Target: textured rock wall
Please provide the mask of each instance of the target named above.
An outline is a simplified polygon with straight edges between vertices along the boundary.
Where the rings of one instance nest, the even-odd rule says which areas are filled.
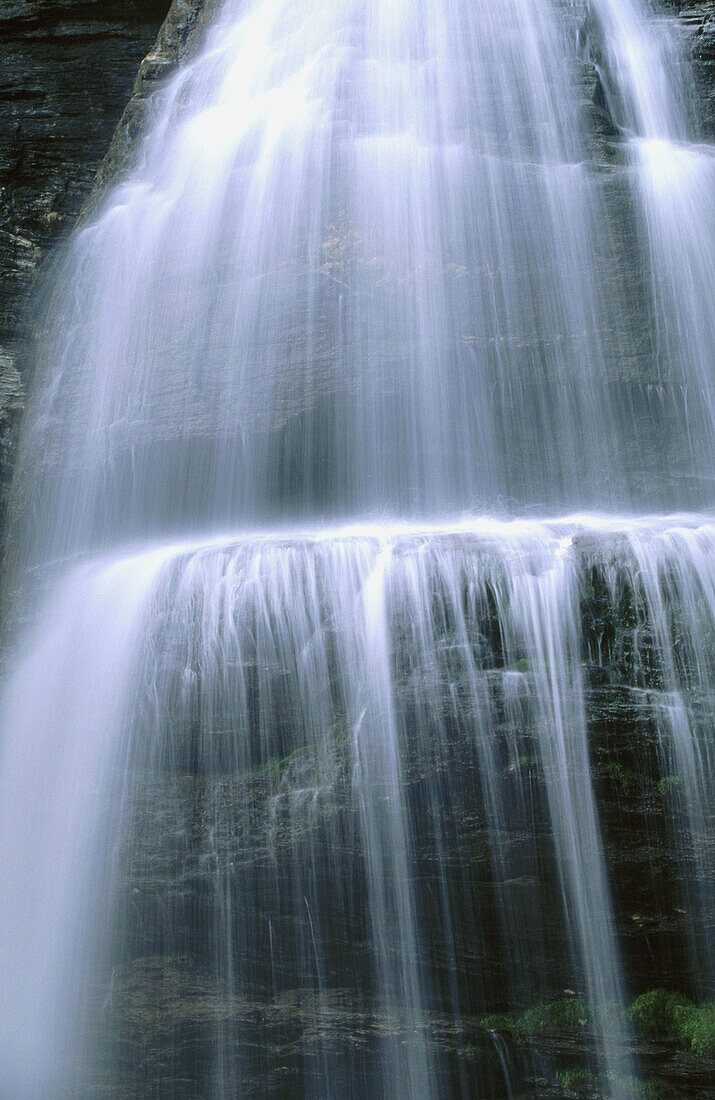
[[[703,127],[703,137],[707,140],[715,142],[715,0],[672,0],[671,6],[679,15],[686,33],[689,51],[692,59]]]
[[[120,862],[118,948],[110,979],[97,992],[104,1009],[91,1017],[118,1045],[101,1095],[239,1095],[275,1097],[310,1095],[310,1073],[343,1073],[326,1095],[383,1096],[377,1068],[384,1029],[407,1025],[387,1019],[375,993],[364,840],[354,784],[353,733],[336,691],[334,721],[324,741],[314,742],[287,700],[276,706],[286,668],[278,661],[267,693],[264,662],[243,650],[242,672],[249,686],[248,727],[229,728],[207,678],[202,688],[217,706],[210,715],[182,697],[180,712],[163,705],[165,732],[143,730],[131,787],[137,800]],[[411,877],[423,970],[427,1045],[445,1072],[443,1095],[506,1100],[494,1044],[497,1035],[510,1067],[514,1097],[527,1100],[604,1096],[587,1067],[595,1042],[571,961],[553,845],[539,716],[513,702],[515,676],[530,684],[536,672],[528,658],[515,661],[500,635],[500,614],[485,588],[468,637],[489,712],[490,772],[479,746],[479,710],[465,682],[462,634],[455,628],[434,584],[435,664],[428,678],[438,724],[419,705],[424,668],[400,612],[395,612],[393,669],[404,803],[412,852]],[[695,917],[689,885],[696,879],[692,853],[673,827],[683,778],[662,746],[663,668],[633,568],[617,539],[585,536],[573,547],[580,578],[580,622],[592,769],[629,999],[651,994],[655,985],[698,999],[691,958],[709,935]],[[632,1091],[633,1100],[711,1100],[712,1062],[666,1035],[640,1036],[635,1050],[648,1085]],[[186,671],[180,646],[162,667],[169,679]],[[695,690],[685,697],[694,717],[702,703]],[[677,603],[671,607],[673,638],[681,634]],[[510,808],[497,823],[493,805]]]

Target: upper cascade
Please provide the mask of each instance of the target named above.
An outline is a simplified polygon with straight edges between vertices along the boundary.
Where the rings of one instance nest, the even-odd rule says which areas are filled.
[[[693,141],[676,41],[667,23],[655,27],[631,0],[596,0],[591,4],[496,0],[446,5],[440,0],[327,0],[308,6],[289,0],[225,2],[199,52],[158,92],[132,175],[107,194],[94,222],[75,236],[52,298],[40,384],[20,463],[20,489],[41,502],[18,539],[29,561],[59,560],[75,552],[170,532],[252,527],[315,516],[441,517],[469,511],[552,513],[572,508],[648,511],[707,505],[713,452],[707,357],[713,322],[712,155]],[[596,65],[622,149],[629,214],[605,201],[603,180],[587,158],[588,128],[577,85],[584,55]],[[614,259],[626,215],[642,286],[638,297]]]

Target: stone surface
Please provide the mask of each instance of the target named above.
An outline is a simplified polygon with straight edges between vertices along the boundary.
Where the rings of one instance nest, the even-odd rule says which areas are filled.
[[[670,6],[675,10],[680,19],[684,31],[687,51],[692,59],[699,105],[699,112],[702,122],[702,135],[705,140],[715,141],[715,0],[671,0]]]
[[[352,786],[351,738],[344,718],[336,714],[328,754],[301,742],[290,713],[275,712],[269,734],[284,755],[273,757],[255,728],[244,731],[240,743],[256,747],[249,766],[237,768],[231,730],[223,730],[227,751],[219,751],[222,728],[201,732],[214,751],[199,753],[196,723],[167,715],[164,748],[135,763],[133,828],[124,845],[119,893],[118,953],[110,987],[100,991],[106,1031],[119,1039],[115,1076],[104,1083],[109,1095],[141,1094],[159,1087],[198,1096],[219,1091],[217,1044],[223,1038],[226,1073],[237,1072],[244,1096],[298,1095],[323,1058],[334,1069],[350,1058],[369,1082],[385,1029],[405,1027],[382,1012],[371,989],[370,929],[359,810]],[[549,1020],[543,1007],[579,989],[567,946],[537,729],[526,714],[516,719],[502,706],[505,674],[533,675],[527,660],[510,669],[486,604],[474,644],[493,705],[490,732],[499,801],[514,808],[497,835],[485,799],[484,777],[473,727],[455,717],[438,730],[410,719],[414,667],[398,645],[395,660],[406,810],[414,854],[413,885],[424,954],[430,956],[430,998],[425,1025],[429,1042],[446,1068],[445,1095],[480,1095],[486,1100],[503,1100],[496,1042],[507,1058],[515,1098],[603,1096],[597,1084],[573,1075],[586,1074],[595,1044],[589,1026]],[[653,629],[635,594],[633,573],[618,568],[613,543],[585,538],[580,546],[580,604],[592,767],[629,1000],[659,985],[694,998],[691,932],[705,938],[709,930],[695,927],[687,890],[694,869],[674,840],[669,803],[680,782],[663,753],[659,721],[661,669],[653,648]],[[647,1098],[712,1100],[712,1064],[664,1040],[638,1042],[634,1050],[653,1091],[635,1094]],[[438,643],[440,714],[453,714],[458,658],[446,619]],[[483,1020],[514,1008],[542,1011],[547,1020],[533,1032]],[[493,857],[495,842],[509,857],[510,877],[505,880]],[[238,980],[229,993],[225,969],[228,944]],[[317,985],[311,960],[320,953],[323,987]],[[441,905],[449,906],[449,938]],[[508,908],[511,937],[501,921]],[[456,998],[459,1019],[449,1012]]]

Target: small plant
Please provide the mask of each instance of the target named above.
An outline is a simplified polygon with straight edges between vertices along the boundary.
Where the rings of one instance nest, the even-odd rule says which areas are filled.
[[[573,1068],[557,1072],[556,1079],[561,1088],[568,1092],[590,1087],[594,1085],[596,1080],[592,1072],[587,1069],[581,1068]]]
[[[540,1003],[532,1006],[519,1015],[511,1014],[497,1014],[486,1016],[480,1020],[480,1026],[490,1030],[506,1030],[527,1035],[548,1032],[554,1032],[589,1026],[590,1018],[587,1006],[580,997],[570,996],[557,1001]]]
[[[700,1056],[710,1058],[715,1058],[715,1001],[711,1001],[701,1006],[686,1004],[675,1009],[675,1020],[679,1041],[688,1049]]]
[[[675,1094],[670,1086],[665,1083],[654,1078],[636,1083],[635,1092],[636,1100],[675,1100]]]
[[[523,754],[512,760],[504,769],[504,775],[509,775],[540,767],[540,761],[539,757],[533,754]]]
[[[493,1014],[482,1018],[479,1022],[480,1026],[490,1031],[507,1030],[511,1030],[514,1026],[514,1018],[505,1014]]]
[[[618,788],[621,794],[628,794],[637,785],[637,778],[633,771],[627,768],[621,763],[615,762],[611,762],[602,767],[602,772],[605,777],[612,782],[614,786]]]
[[[697,1007],[682,994],[662,989],[656,989],[644,993],[634,1001],[630,1013],[637,1031],[646,1038],[673,1038],[683,1047],[702,1057],[715,1058],[715,1000]]]
[[[526,1010],[516,1023],[518,1029],[533,1033],[585,1027],[590,1023],[588,1009],[584,1001],[578,997],[568,997],[549,1003],[536,1005]]]
[[[686,1006],[690,1003],[682,994],[662,989],[654,989],[640,995],[632,1004],[631,1015],[636,1031],[645,1038],[653,1038],[674,1037],[677,1033],[675,1018],[675,1010]]]
[[[662,777],[658,782],[657,787],[659,793],[662,798],[667,799],[678,792],[682,786],[682,780],[680,776],[676,775]]]

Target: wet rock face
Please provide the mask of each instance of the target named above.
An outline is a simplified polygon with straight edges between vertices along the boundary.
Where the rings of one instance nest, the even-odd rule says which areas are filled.
[[[367,1095],[380,1095],[380,1047],[386,1035],[409,1036],[407,1023],[387,1016],[375,999],[364,875],[355,810],[344,771],[322,805],[309,804],[296,759],[245,775],[157,776],[139,779],[136,828],[127,864],[119,956],[101,995],[103,1010],[96,1020],[108,1042],[117,1044],[101,1088],[117,1096],[160,1090],[156,1095],[214,1095],[227,1081],[244,1096],[300,1095],[316,1086],[326,1068],[345,1096],[362,1075]],[[428,1047],[443,1069],[444,1095],[504,1099],[499,1047],[519,1097],[604,1096],[591,1071],[594,1041],[588,1020],[562,1012],[564,1002],[576,1007],[547,823],[538,820],[529,831],[509,830],[502,842],[530,870],[504,884],[495,877],[485,814],[479,803],[479,779],[470,747],[458,733],[442,753],[412,755],[406,787],[415,838],[418,908],[433,971],[426,1029]],[[686,916],[678,882],[683,873],[666,826],[666,791],[649,716],[619,689],[599,689],[589,698],[597,784],[618,923],[631,994],[660,984],[669,989],[689,990]],[[659,1084],[654,1096],[707,1098],[711,1064],[666,1037],[637,1043],[636,1053],[645,1076]],[[522,950],[540,979],[530,989],[524,984],[518,1011],[501,1019],[490,1015],[508,1006],[515,961],[503,939],[498,900],[507,891]],[[543,799],[538,761],[526,751],[503,766],[503,781]],[[441,820],[425,812],[430,788],[451,799],[452,812]],[[449,898],[452,941],[447,943],[439,900]],[[235,929],[231,962],[226,957],[225,921]],[[240,985],[231,983],[231,965],[246,972]],[[453,1016],[455,995],[463,1015]],[[319,957],[323,985],[314,971]]]
[[[4,516],[5,499],[12,468],[15,437],[29,369],[33,314],[30,304],[36,273],[69,230],[91,188],[93,180],[132,91],[138,66],[153,42],[171,0],[0,0],[0,525]]]
[[[671,5],[681,20],[686,37],[687,45],[692,61],[703,127],[703,137],[710,141],[715,140],[715,3],[711,0],[671,0]]]
[[[324,741],[309,743],[288,703],[276,706],[261,738],[258,666],[248,654],[241,667],[249,682],[249,728],[239,740],[210,689],[216,712],[188,706],[189,718],[162,708],[167,730],[143,737],[131,785],[136,801],[121,856],[115,960],[99,998],[98,1026],[115,1046],[103,1095],[276,1095],[383,1095],[379,1067],[385,1037],[408,1042],[410,1023],[385,1010],[376,991],[374,942],[351,727],[338,707]],[[594,1037],[568,947],[538,720],[523,701],[538,670],[527,657],[515,660],[503,643],[495,604],[483,599],[468,639],[471,658],[479,668],[488,724],[464,681],[465,647],[435,587],[435,670],[429,682],[430,713],[422,705],[424,668],[409,641],[409,626],[397,615],[393,671],[406,818],[413,851],[410,873],[420,934],[417,941],[425,992],[424,1040],[440,1068],[441,1095],[504,1100],[507,1074],[515,1097],[608,1096],[593,1074]],[[663,745],[664,672],[637,573],[620,545],[584,540],[578,551],[581,648],[591,765],[629,1001],[662,987],[699,1002],[697,957],[708,932],[697,925],[690,887],[697,873],[678,826],[678,803],[684,779]],[[709,1099],[712,1062],[677,1040],[666,1024],[639,1031],[635,1052],[647,1083],[636,1097]],[[270,698],[276,704],[286,669],[279,660],[274,668]],[[685,693],[692,722],[702,702],[695,688]],[[668,609],[674,638],[682,635],[676,600]],[[177,649],[162,668],[165,675],[184,666]],[[493,805],[510,807],[495,821]]]

